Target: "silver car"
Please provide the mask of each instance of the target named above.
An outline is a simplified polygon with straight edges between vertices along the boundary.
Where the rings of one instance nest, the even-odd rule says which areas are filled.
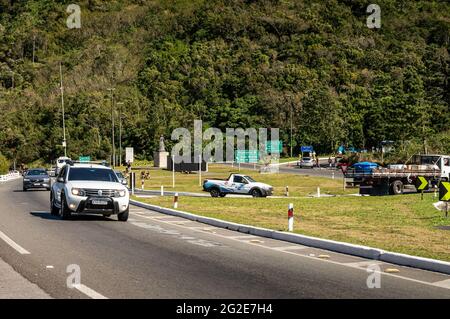
[[[301,168],[305,167],[312,168],[314,167],[314,160],[310,157],[304,157],[298,162],[298,166]]]
[[[127,221],[129,213],[129,193],[127,188],[119,182],[117,176],[112,169],[101,165],[85,164],[65,165],[61,170],[52,186],[50,200],[51,214],[60,216],[64,219],[69,219],[73,213],[80,214],[99,214],[108,217],[114,214],[118,216],[119,221]]]

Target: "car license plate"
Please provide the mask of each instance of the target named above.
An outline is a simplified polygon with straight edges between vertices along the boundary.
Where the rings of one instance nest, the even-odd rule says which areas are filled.
[[[42,184],[38,183],[34,183],[34,186],[40,186]]]
[[[92,204],[95,205],[107,205],[108,203],[107,201],[101,200],[92,200]]]

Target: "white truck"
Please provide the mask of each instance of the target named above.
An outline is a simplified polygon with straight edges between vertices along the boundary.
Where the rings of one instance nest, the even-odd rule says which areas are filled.
[[[210,180],[206,179],[203,183],[203,190],[210,193],[211,197],[224,197],[228,194],[233,194],[250,195],[254,197],[264,197],[271,196],[273,192],[273,187],[267,184],[257,182],[249,176],[240,174],[230,174],[229,178],[225,180],[212,179]]]

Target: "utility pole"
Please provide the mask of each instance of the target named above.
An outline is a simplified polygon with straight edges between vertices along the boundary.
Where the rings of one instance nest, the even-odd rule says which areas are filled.
[[[63,78],[62,75],[62,65],[60,61],[60,85],[61,95],[62,115],[63,135],[63,142],[64,152],[64,156],[67,157],[67,146],[66,139],[65,122],[65,118],[64,99]]]
[[[293,104],[291,100],[290,107],[290,156],[292,159],[293,155],[293,113]]]
[[[119,166],[120,166],[122,162],[122,106],[125,104],[122,102],[118,102],[117,105],[119,105],[119,164],[118,162]]]
[[[111,97],[111,119],[112,127],[111,131],[112,137],[112,166],[114,169],[116,161],[115,158],[115,139],[114,135],[115,130],[114,111],[114,93],[115,88],[108,88],[108,92],[109,90],[111,94],[110,99]]]

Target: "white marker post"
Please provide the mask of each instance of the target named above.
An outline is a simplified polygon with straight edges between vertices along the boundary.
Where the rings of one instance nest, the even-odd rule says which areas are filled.
[[[133,172],[131,174],[131,192],[134,197],[135,191],[136,175],[136,174],[137,173]]]
[[[175,157],[176,156],[172,155],[172,187],[175,188]]]
[[[288,230],[289,232],[293,232],[294,222],[294,210],[293,205],[291,202],[288,207]]]
[[[317,197],[320,198],[321,196],[320,187],[317,187]]]
[[[142,178],[141,181],[141,189],[144,190],[144,187],[145,179]]]
[[[202,157],[203,156],[199,155],[199,186],[202,186],[201,179],[202,165],[201,167],[202,163]]]
[[[164,187],[165,186],[161,185],[161,196],[164,196]]]
[[[178,193],[175,193],[174,197],[174,201],[173,206],[176,210],[178,207]]]

